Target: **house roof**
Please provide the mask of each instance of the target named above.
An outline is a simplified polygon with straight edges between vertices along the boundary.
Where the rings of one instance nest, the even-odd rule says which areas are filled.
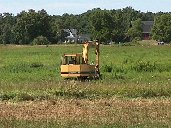
[[[77,29],[70,29],[71,33],[76,35],[77,33]]]
[[[77,34],[77,29],[64,29],[64,31],[70,33],[70,32],[75,35]]]
[[[152,26],[153,28],[154,21],[142,21],[143,34],[144,33],[150,33],[151,31]]]
[[[63,29],[63,30],[71,35],[68,36],[64,38],[69,39],[73,39],[71,40],[76,39],[77,35],[77,29]]]

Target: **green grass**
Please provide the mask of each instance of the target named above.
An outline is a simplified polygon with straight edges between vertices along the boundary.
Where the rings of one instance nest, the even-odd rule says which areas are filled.
[[[131,100],[134,99],[171,99],[171,51],[170,53],[171,46],[153,46],[145,44],[146,45],[130,46],[119,46],[115,45],[109,46],[100,46],[100,70],[102,75],[102,79],[95,81],[96,80],[82,82],[71,80],[65,80],[60,77],[60,63],[61,55],[65,53],[81,53],[82,49],[82,45],[75,45],[43,46],[23,46],[5,45],[7,46],[0,45],[0,98],[1,102],[17,102],[15,103],[32,101],[34,102],[39,101],[65,99],[63,100],[74,99],[84,101],[84,100],[93,101],[99,101],[105,98],[105,99],[109,100],[114,97]],[[33,119],[32,121],[13,119],[4,121],[4,119],[0,121],[0,127],[67,127],[71,126],[76,127],[128,127],[169,127],[167,122],[170,118],[164,123],[161,123],[159,118],[156,117],[156,120],[151,120],[151,122],[140,120],[141,117],[137,117],[141,122],[141,124],[134,123],[130,124],[124,121],[101,125],[95,121],[93,124],[88,124],[79,122],[74,122],[74,120],[69,120],[60,124],[61,122],[54,120],[48,122],[43,120],[35,122]],[[90,51],[90,62],[92,62],[95,56],[92,48]],[[144,115],[144,111],[144,110],[137,113]],[[110,114],[105,117],[110,120]],[[156,108],[159,113],[160,109]],[[123,106],[122,110],[125,110]],[[155,112],[155,109],[151,111]],[[95,118],[99,118],[96,115]]]
[[[122,97],[158,97],[162,96],[171,97],[171,91],[170,87],[171,83],[171,57],[170,46],[124,46],[120,47],[116,46],[100,46],[100,70],[102,75],[102,79],[98,81],[93,81],[81,83],[82,82],[65,82],[60,76],[60,63],[61,55],[65,53],[80,53],[82,50],[82,46],[78,45],[70,45],[48,46],[50,47],[42,46],[5,46],[1,45],[0,48],[1,52],[0,57],[0,75],[1,97],[2,101],[6,95],[13,95],[6,99],[15,99],[21,95],[24,94],[32,95],[34,97],[41,97],[41,93],[46,93],[50,96],[57,96],[57,98],[60,93],[64,96],[83,95],[87,95],[85,97],[92,97],[92,95],[99,96],[103,97],[103,96],[107,95],[111,96],[115,95],[119,95]],[[94,51],[90,49],[90,63],[94,56]],[[89,87],[92,89],[82,87],[83,84],[88,86],[92,86],[95,88]],[[72,90],[73,91],[69,90],[72,85],[76,84]],[[80,91],[75,88],[79,87]]]
[[[84,84],[91,85],[93,83],[95,89],[91,90],[81,90],[81,93],[86,93],[83,95],[89,95],[86,97],[91,97],[94,93],[101,96],[106,95],[104,88],[107,88],[107,92],[109,90],[109,95],[119,95],[129,97],[148,97],[163,96],[170,97],[171,93],[170,84],[171,86],[171,57],[170,46],[125,46],[121,47],[115,46],[100,46],[100,68],[102,76],[102,79],[98,81],[85,82]],[[69,88],[72,83],[66,83],[60,76],[60,63],[61,55],[65,53],[80,53],[82,50],[82,46],[78,45],[70,45],[48,46],[50,47],[42,46],[5,46],[1,45],[0,48],[1,52],[0,57],[0,73],[1,99],[3,99],[3,95],[14,93],[14,96],[8,99],[17,97],[21,94],[25,93],[24,89],[31,92],[28,92],[39,96],[42,92],[42,88],[51,84],[52,88],[47,87],[44,91],[51,90],[48,94],[53,96],[56,91],[60,92],[64,90],[60,88],[65,84]],[[95,55],[93,50],[90,50],[90,63]],[[64,95],[74,95],[66,89],[65,90]],[[38,87],[41,91],[34,91]],[[82,84],[84,83],[77,83],[77,86]],[[31,86],[28,90],[27,86]],[[14,90],[11,90],[11,85]],[[79,88],[84,89],[84,86]],[[99,90],[95,88],[100,88],[100,92]],[[75,88],[72,90],[76,90]],[[80,93],[79,91],[76,93]]]
[[[46,83],[42,82],[42,83],[21,84],[16,85],[16,84],[12,85],[0,86],[0,92],[1,90],[0,96],[0,100],[4,101],[8,100],[13,101],[26,101],[49,100],[58,99],[59,97],[67,99],[72,99],[70,98],[79,99],[89,99],[89,100],[93,99],[110,98],[114,96],[116,97],[125,98],[163,98],[161,97],[170,98],[171,96],[171,92],[170,85],[158,85],[134,84],[112,84],[114,83],[108,84],[97,82],[83,82],[85,83],[79,82],[72,82],[74,81],[69,82],[65,81],[67,82],[53,83]]]
[[[170,84],[171,62],[171,57],[170,46],[149,46],[145,47],[139,46],[120,47],[114,46],[100,46],[100,64],[101,72],[103,76],[103,82],[112,82],[117,83],[115,82],[124,83],[122,82],[131,83],[141,83],[146,84],[151,82],[157,84]],[[48,46],[50,47],[42,46],[0,46],[1,53],[0,56],[0,73],[1,77],[0,82],[1,84],[18,83],[38,82],[45,81],[61,81],[60,74],[60,61],[62,53],[81,53],[82,49],[81,45],[73,46],[67,45],[69,46]],[[90,63],[94,55],[94,51],[91,50]],[[110,71],[108,71],[110,67]]]

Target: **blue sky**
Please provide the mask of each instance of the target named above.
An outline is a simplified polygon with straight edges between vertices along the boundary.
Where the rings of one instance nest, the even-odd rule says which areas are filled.
[[[88,10],[95,8],[108,9],[118,9],[123,8],[129,6],[133,7],[134,9],[139,10],[145,12],[149,11],[156,12],[162,11],[165,12],[171,12],[171,0],[0,0],[0,13],[6,12],[10,12],[16,15],[18,13],[22,11],[23,10],[33,9],[37,11],[38,10],[44,9],[51,15],[61,15],[65,13],[74,14],[79,14],[87,11]]]

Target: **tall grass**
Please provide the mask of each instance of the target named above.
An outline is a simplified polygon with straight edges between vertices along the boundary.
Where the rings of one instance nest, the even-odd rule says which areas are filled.
[[[170,50],[170,46],[144,46],[146,47],[138,46],[132,46],[128,47],[128,46],[123,47],[111,46],[100,46],[100,66],[101,72],[103,76],[103,82],[112,82],[117,83],[115,82],[123,83],[121,82],[134,83],[138,82],[142,83],[146,83],[153,82],[161,84],[170,84],[170,80],[171,76],[169,75],[171,71],[171,62],[170,58],[171,54]],[[83,47],[79,45],[73,46],[69,45],[67,46],[48,46],[50,47],[42,46],[0,46],[1,53],[0,56],[0,72],[1,78],[0,80],[1,84],[15,83],[32,82],[39,82],[48,80],[55,81],[61,81],[60,74],[60,61],[61,57],[60,56],[64,53],[81,53]],[[94,56],[94,51],[90,50],[90,63]]]
[[[109,95],[118,95],[129,97],[146,97],[163,96],[170,97],[171,73],[171,60],[170,58],[171,54],[170,50],[170,46],[125,46],[121,47],[115,46],[100,46],[100,70],[102,75],[102,79],[98,81],[94,81],[82,83],[78,83],[75,85],[85,85],[91,88],[89,85],[93,85],[95,89],[88,92],[87,89],[80,92],[75,88],[78,91],[73,91],[71,92],[67,90],[60,90],[63,85],[65,85],[69,88],[76,83],[72,83],[62,82],[64,81],[60,76],[60,56],[64,53],[78,53],[82,51],[82,45],[68,45],[66,46],[62,45],[45,47],[47,46],[6,46],[0,46],[1,53],[0,56],[0,73],[1,99],[14,99],[17,97],[21,97],[26,92],[20,90],[25,90],[28,94],[28,86],[30,91],[35,93],[39,96],[32,96],[35,97],[42,97],[35,90],[38,86],[38,89],[44,88],[44,86],[49,87],[44,91],[50,90],[50,93],[47,95],[56,96],[60,95],[67,96],[72,96],[79,97],[80,94],[83,97],[90,97],[95,94],[102,96],[102,95],[96,88],[100,87],[102,92],[104,92],[103,89],[112,90]],[[95,55],[93,49],[90,52],[90,63]],[[51,85],[54,87],[51,88],[47,85]],[[12,90],[12,96],[9,94]],[[115,86],[112,89],[111,86]],[[13,89],[11,90],[11,85]],[[134,90],[137,88],[136,92]],[[6,92],[8,96],[10,97],[6,96]],[[83,89],[86,87],[82,87]]]

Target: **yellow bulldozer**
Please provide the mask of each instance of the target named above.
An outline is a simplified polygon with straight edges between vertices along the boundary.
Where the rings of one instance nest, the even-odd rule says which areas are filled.
[[[83,79],[88,78],[93,78],[98,79],[100,77],[99,62],[99,45],[101,44],[96,41],[91,42],[89,41],[90,42],[85,42],[83,45],[83,50],[81,54],[80,53],[72,54],[64,54],[61,59],[61,77],[66,78],[79,78]],[[95,49],[95,56],[96,54],[95,64],[89,64],[89,48],[93,48],[94,47]]]

